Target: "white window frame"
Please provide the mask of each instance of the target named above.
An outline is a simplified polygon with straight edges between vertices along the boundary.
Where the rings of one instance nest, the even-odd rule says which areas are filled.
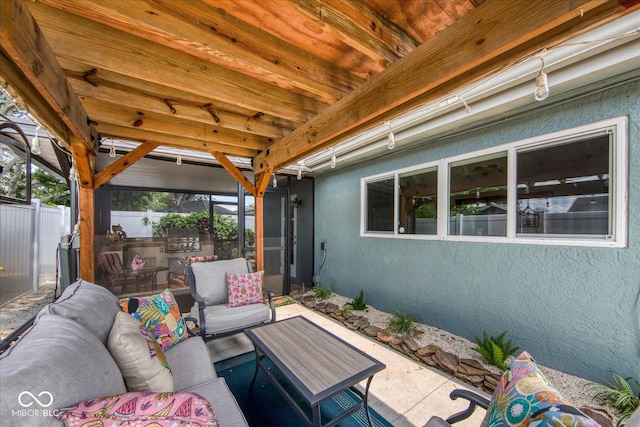
[[[394,238],[408,239],[527,244],[565,246],[579,246],[623,248],[627,246],[628,194],[628,119],[625,115],[580,126],[463,154],[361,178],[361,237]],[[553,145],[579,138],[593,136],[599,133],[607,133],[612,135],[610,158],[610,177],[609,210],[612,233],[604,238],[596,238],[587,235],[555,236],[544,235],[536,236],[517,236],[516,206],[517,194],[517,178],[516,163],[518,150],[536,148]],[[449,208],[449,165],[452,163],[507,151],[507,236],[461,236],[448,234]],[[437,235],[409,234],[401,234],[398,230],[398,195],[399,175],[405,173],[433,167],[438,167],[438,194]],[[367,183],[394,178],[394,232],[366,231],[367,211],[366,189]]]

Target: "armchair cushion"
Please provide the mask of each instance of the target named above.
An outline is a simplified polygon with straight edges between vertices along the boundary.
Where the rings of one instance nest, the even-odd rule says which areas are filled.
[[[263,290],[263,279],[264,271],[258,271],[258,272],[242,274],[228,273],[226,274],[226,278],[228,290],[228,307],[234,307],[251,304],[262,303],[264,302]]]
[[[198,293],[203,299],[207,306],[219,304],[228,304],[228,293],[226,281],[226,272],[241,273],[247,273],[249,272],[246,260],[242,258],[233,259],[215,262],[196,262],[189,265],[192,271],[195,279],[196,289]]]
[[[172,292],[168,288],[161,293],[146,297],[128,298],[124,298],[119,301],[123,311],[130,313],[142,323],[153,335],[161,345],[163,351],[180,342],[188,338],[188,334],[185,322],[182,318],[178,305]]]
[[[156,340],[139,321],[127,313],[121,312],[116,316],[108,341],[108,350],[116,361],[124,378],[128,391],[144,391],[167,392],[174,391],[174,382],[165,356]]]
[[[574,407],[552,386],[541,371],[536,363],[527,352],[523,352],[511,364],[509,368],[503,375],[493,395],[482,425],[484,427],[500,427],[552,425],[557,425],[565,427],[600,427],[597,423]]]
[[[224,304],[221,305],[207,306],[204,311],[206,330],[206,335],[215,335],[224,334],[229,332],[241,330],[247,327],[270,321],[270,309],[268,305],[264,304],[253,304],[231,308]],[[198,308],[196,304],[192,309],[191,315],[194,317],[198,316]]]

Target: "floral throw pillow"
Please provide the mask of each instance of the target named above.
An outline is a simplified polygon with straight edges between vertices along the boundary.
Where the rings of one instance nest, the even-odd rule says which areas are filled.
[[[503,374],[493,395],[481,427],[539,427],[546,426],[569,427],[601,427],[596,422],[571,405],[550,383],[541,371],[536,363],[527,352],[522,352],[511,364],[508,370]]]
[[[258,303],[262,303],[264,299],[262,292],[264,271],[258,271],[258,272],[243,274],[226,273],[226,279],[228,290],[228,307],[235,307]]]
[[[145,297],[134,297],[121,299],[120,302],[123,311],[130,313],[142,323],[156,339],[161,346],[162,350],[165,351],[179,342],[188,339],[188,334],[187,329],[174,296],[170,290],[167,289],[161,293]]]
[[[218,427],[217,418],[210,404],[198,394],[189,392],[156,393],[148,392],[130,392],[119,395],[87,400],[58,410],[55,416],[66,424],[80,427],[116,425],[155,426],[199,426]]]

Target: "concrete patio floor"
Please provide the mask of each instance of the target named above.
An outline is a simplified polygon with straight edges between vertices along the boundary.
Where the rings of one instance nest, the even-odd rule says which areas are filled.
[[[456,379],[414,361],[371,338],[347,328],[330,317],[322,315],[299,304],[291,304],[276,308],[278,320],[301,315],[377,359],[386,365],[386,369],[375,375],[370,387],[369,405],[396,427],[422,426],[434,415],[445,418],[466,408],[466,401],[462,400],[453,401],[448,397],[451,391],[458,388],[475,390]],[[246,335],[240,334],[209,341],[209,348],[215,361],[223,360],[253,350],[253,346]],[[456,424],[457,427],[479,427],[486,411],[477,408],[472,417]]]

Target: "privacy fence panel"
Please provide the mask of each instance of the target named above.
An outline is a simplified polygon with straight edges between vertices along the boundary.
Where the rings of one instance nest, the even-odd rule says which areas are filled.
[[[0,264],[5,270],[0,272],[0,305],[34,288],[33,257],[33,245],[35,218],[35,207],[27,205],[12,205],[0,204]]]

